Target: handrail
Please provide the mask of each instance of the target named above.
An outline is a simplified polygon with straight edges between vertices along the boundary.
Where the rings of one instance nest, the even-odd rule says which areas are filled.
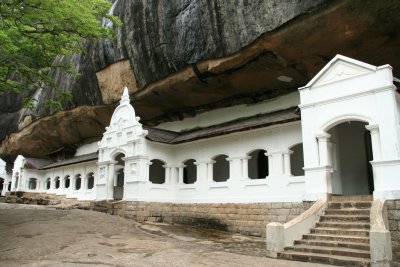
[[[266,228],[267,234],[266,242],[267,250],[267,255],[271,257],[277,257],[277,253],[283,251],[284,247],[287,246],[293,245],[294,241],[302,238],[303,235],[309,233],[311,228],[314,227],[320,216],[327,207],[327,200],[320,199],[314,203],[311,207],[301,214],[295,218],[284,224],[279,223],[275,222],[269,223]]]
[[[326,208],[327,206],[327,200],[320,199],[315,202],[311,207],[301,214],[295,218],[284,224],[284,246],[288,246],[293,245],[294,241],[302,238],[303,235],[309,233],[310,229],[315,226],[316,223],[319,219],[319,217]]]

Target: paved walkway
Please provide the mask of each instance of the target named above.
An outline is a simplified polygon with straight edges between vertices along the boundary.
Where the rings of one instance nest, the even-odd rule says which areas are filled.
[[[263,239],[225,232],[162,224],[140,224],[134,221],[93,211],[73,210],[58,210],[42,206],[34,206],[0,203],[0,266],[153,266],[278,266],[300,267],[311,266],[328,266],[326,265],[305,263],[272,259],[264,257],[265,249],[265,244]]]

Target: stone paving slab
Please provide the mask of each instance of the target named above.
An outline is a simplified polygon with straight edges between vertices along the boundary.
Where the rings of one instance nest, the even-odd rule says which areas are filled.
[[[0,203],[0,266],[153,266],[278,266],[298,267],[313,266],[328,266],[326,265],[272,259],[265,257],[265,244],[262,238],[244,236],[239,234],[203,229],[199,229],[177,225],[159,224],[141,224],[134,221],[119,217],[91,211],[77,210],[58,210],[44,206],[40,206]]]

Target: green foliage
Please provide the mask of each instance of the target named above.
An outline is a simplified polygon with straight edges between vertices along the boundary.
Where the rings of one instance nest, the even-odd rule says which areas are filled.
[[[44,84],[54,86],[49,76],[49,71],[56,56],[61,55],[69,55],[82,51],[84,40],[94,41],[100,38],[111,38],[114,30],[100,26],[102,18],[108,18],[117,26],[121,25],[119,19],[107,14],[112,4],[105,0],[0,0],[0,93],[11,90],[28,97]],[[60,68],[69,73],[74,74],[75,70],[66,64],[52,67]],[[59,100],[50,100],[49,105],[54,108],[61,109],[61,104],[53,103]],[[70,100],[71,96],[67,94],[59,96],[65,100]],[[24,101],[27,106],[32,106],[32,101],[25,99]]]

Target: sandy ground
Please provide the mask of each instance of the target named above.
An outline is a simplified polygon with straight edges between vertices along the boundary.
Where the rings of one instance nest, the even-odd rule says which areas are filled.
[[[272,259],[265,257],[265,244],[263,238],[255,238],[232,233],[163,224],[141,224],[134,221],[119,217],[91,211],[75,210],[57,210],[43,206],[0,203],[0,266],[170,266],[292,266],[328,266],[322,265]]]

